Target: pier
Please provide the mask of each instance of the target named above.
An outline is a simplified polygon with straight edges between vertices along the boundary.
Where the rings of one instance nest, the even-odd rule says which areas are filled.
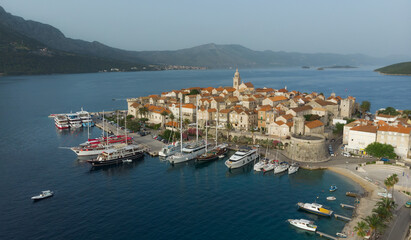
[[[351,221],[352,219],[348,217],[342,215],[336,214],[334,214],[335,218],[340,220]]]
[[[334,240],[337,240],[338,238],[325,233],[324,233],[317,231],[316,230],[316,234],[320,235],[319,236]]]
[[[350,205],[341,203],[340,206],[343,208],[348,208],[355,209],[355,206]]]

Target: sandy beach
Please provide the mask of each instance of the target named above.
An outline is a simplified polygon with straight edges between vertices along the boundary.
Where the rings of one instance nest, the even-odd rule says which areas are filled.
[[[357,222],[361,221],[365,217],[372,213],[371,212],[379,198],[377,194],[378,186],[366,180],[352,172],[351,170],[339,167],[328,167],[327,169],[334,172],[349,178],[357,183],[364,189],[365,193],[365,197],[361,198],[359,203],[356,208],[352,217],[352,220],[346,224],[342,232],[347,234],[347,239],[363,239],[357,235],[354,231],[354,227],[356,226]]]

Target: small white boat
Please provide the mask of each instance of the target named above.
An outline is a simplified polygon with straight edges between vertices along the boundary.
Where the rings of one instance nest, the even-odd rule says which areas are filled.
[[[293,163],[288,169],[288,173],[289,175],[295,173],[299,170],[299,164],[297,163]]]
[[[288,170],[289,166],[290,165],[286,162],[282,162],[274,168],[274,174],[282,173],[283,172]]]
[[[221,159],[225,157],[225,155],[222,155],[218,156],[219,159]]]
[[[337,236],[341,238],[347,238],[347,235],[343,233],[338,233],[340,232],[336,233],[336,237]]]
[[[332,201],[336,200],[336,197],[332,196],[328,196],[326,199],[330,201]]]
[[[292,225],[296,227],[304,230],[309,231],[315,232],[317,228],[313,221],[311,221],[304,219],[288,219],[287,221]]]
[[[270,171],[274,169],[278,164],[276,161],[277,160],[270,160],[272,161],[268,161],[263,167],[264,172]]]
[[[121,161],[124,163],[130,163],[133,161],[130,159],[125,159]]]
[[[50,190],[47,190],[43,191],[38,195],[31,197],[32,200],[39,200],[47,198],[53,196],[54,192]]]

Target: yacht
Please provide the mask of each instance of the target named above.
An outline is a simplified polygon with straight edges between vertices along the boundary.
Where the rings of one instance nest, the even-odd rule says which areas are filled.
[[[299,170],[299,164],[297,163],[293,163],[288,169],[288,173],[289,175],[295,173]]]
[[[257,149],[240,149],[240,150],[234,153],[225,163],[225,164],[229,169],[233,169],[241,167],[253,161],[258,158],[258,154]]]
[[[181,146],[178,141],[175,143],[171,144],[163,146],[163,147],[159,152],[159,156],[162,157],[167,157],[175,154],[181,151]],[[186,144],[183,144],[183,148],[187,146]]]
[[[178,152],[175,154],[167,158],[168,161],[173,164],[187,161],[192,160],[205,153],[206,149],[206,145],[202,142],[198,142],[193,144],[188,145],[182,149],[182,152]]]
[[[39,195],[37,195],[30,198],[35,201],[38,200],[44,199],[50,197],[54,195],[54,192],[50,190],[44,190],[46,191],[42,191]]]
[[[289,166],[290,165],[286,162],[282,162],[274,168],[274,174],[276,174],[284,172],[288,170]]]
[[[287,221],[292,225],[298,228],[309,231],[315,232],[317,228],[313,221],[311,221],[304,219],[288,219]]]
[[[69,121],[66,115],[60,114],[56,115],[54,117],[55,124],[58,129],[66,129],[70,127],[69,125]]]
[[[114,165],[118,164],[123,163],[123,160],[127,160],[125,161],[128,162],[138,159],[142,158],[144,155],[143,149],[138,145],[127,145],[121,148],[104,150],[96,159],[88,160],[86,161],[89,163],[94,167],[106,166],[110,165]]]
[[[70,113],[66,115],[69,121],[70,127],[73,128],[80,128],[82,126],[81,121],[81,120],[78,115],[77,113]]]
[[[268,161],[267,161],[265,165],[263,167],[264,172],[270,171],[274,169],[278,164],[278,160],[270,160]]]
[[[94,122],[93,122],[91,117],[89,113],[89,112],[83,110],[83,108],[81,108],[81,111],[77,112],[78,115],[82,123],[82,126],[85,127],[92,127],[94,126]]]
[[[333,211],[320,204],[316,203],[305,203],[299,202],[297,204],[299,208],[308,212],[323,216],[331,216],[333,212]]]

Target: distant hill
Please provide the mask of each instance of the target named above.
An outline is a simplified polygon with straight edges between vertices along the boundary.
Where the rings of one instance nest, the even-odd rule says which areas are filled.
[[[59,73],[76,73],[97,72],[101,70],[109,70],[113,68],[118,68],[122,70],[131,70],[132,66],[136,70],[142,70],[145,66],[123,62],[75,54],[52,49],[37,41],[21,34],[0,24],[0,75],[42,74]]]
[[[374,70],[383,74],[402,75],[411,75],[411,62],[401,62],[403,63],[399,63],[391,65]]]
[[[172,51],[129,51],[110,47],[96,41],[90,42],[68,38],[61,31],[54,27],[46,24],[24,19],[6,12],[3,8],[0,7],[0,23],[18,33],[35,40],[49,48],[84,56],[89,56],[139,64],[172,65],[192,66],[212,68],[227,68],[231,67],[254,68],[286,67],[293,66],[330,66],[337,65],[341,66],[348,65],[354,66],[371,65],[384,65],[390,62],[399,62],[392,59],[376,58],[360,54],[354,54],[346,55],[338,54],[320,53],[310,54],[286,52],[262,51],[255,51],[239,45],[220,45],[212,43],[190,48]],[[396,60],[402,57],[395,57]]]

